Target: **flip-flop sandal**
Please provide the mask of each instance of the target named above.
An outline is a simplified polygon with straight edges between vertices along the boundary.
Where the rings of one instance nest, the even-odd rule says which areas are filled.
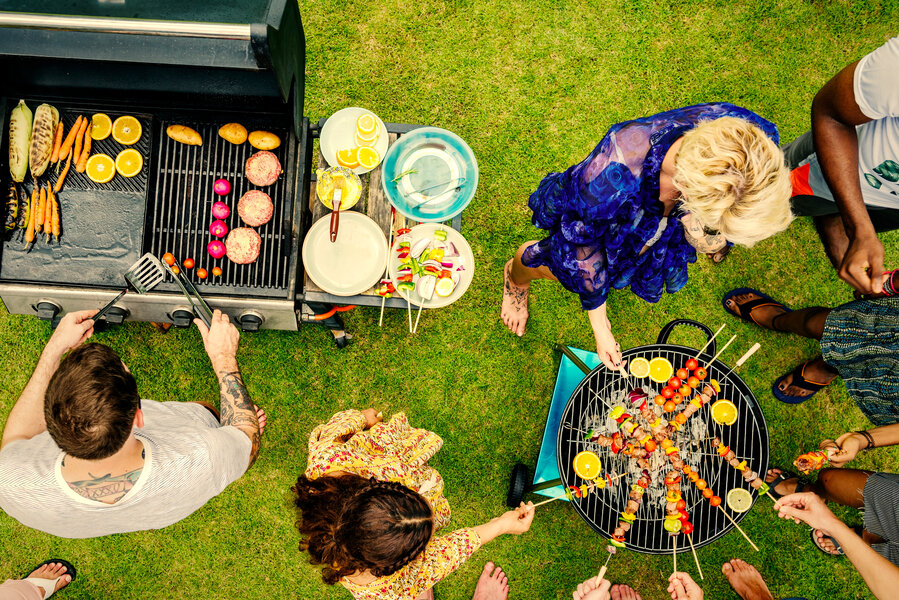
[[[726,259],[730,252],[733,246],[729,244],[720,250],[712,253],[708,253],[707,256],[712,262],[714,264],[720,264]]]
[[[824,554],[831,557],[836,557],[845,555],[844,551],[833,537],[826,534],[822,537],[826,540],[830,540],[834,547],[836,552],[831,552],[826,550],[818,543],[818,539],[815,533],[816,530],[812,528],[810,531],[810,536],[816,549],[817,549]]]
[[[722,305],[728,313],[741,319],[747,322],[753,323],[763,328],[752,316],[753,310],[765,306],[776,306],[782,308],[787,312],[793,312],[789,308],[760,291],[752,288],[737,288],[727,293],[722,299]],[[737,311],[736,313],[727,305],[727,301],[732,299],[737,295],[753,293],[760,297],[741,305],[734,301]],[[778,329],[772,327],[764,327],[764,328],[779,331]]]
[[[23,579],[30,582],[36,586],[43,590],[43,599],[45,600],[55,593],[59,578],[53,579],[48,579],[33,577],[27,577],[27,574]],[[53,563],[57,563],[66,568],[66,572],[59,577],[68,575],[72,578],[69,584],[74,582],[76,578],[76,570],[74,566],[66,560],[60,559],[50,559],[41,563],[29,571],[30,574],[44,566]]]
[[[798,366],[789,374],[783,375],[775,381],[772,387],[772,392],[775,397],[782,402],[789,404],[800,404],[812,398],[820,390],[830,385],[832,382],[823,383],[810,380],[804,377],[804,369],[812,361],[810,360]],[[787,394],[779,389],[779,385],[787,379],[792,373],[792,385],[811,392],[808,396],[792,396]]]
[[[792,493],[800,493],[805,492],[809,484],[807,480],[788,470],[778,469],[780,472],[772,482],[765,482],[769,487],[769,492],[774,498],[778,500],[788,494],[781,494],[775,491],[777,485],[791,479],[797,479],[797,484],[796,488]]]

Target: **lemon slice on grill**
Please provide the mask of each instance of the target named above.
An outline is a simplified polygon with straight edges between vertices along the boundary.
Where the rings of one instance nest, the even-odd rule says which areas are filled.
[[[600,475],[601,466],[601,462],[598,456],[593,451],[582,451],[576,455],[573,461],[573,468],[577,476],[585,480],[591,480]]]
[[[747,511],[751,508],[753,500],[751,493],[742,488],[734,488],[727,493],[726,500],[727,505],[733,512],[742,513]]]
[[[711,415],[713,420],[720,425],[733,425],[737,420],[739,413],[737,407],[730,401],[725,399],[721,399],[712,404],[711,409]]]
[[[86,167],[86,174],[92,181],[102,184],[109,182],[114,176],[116,172],[115,162],[110,156],[100,153],[92,156],[88,159]]]
[[[112,129],[112,135],[115,140],[124,145],[131,145],[135,143],[141,138],[142,132],[142,128],[140,123],[135,117],[126,115],[118,118],[113,122]]]
[[[642,357],[637,357],[632,360],[629,366],[629,371],[631,375],[637,378],[646,378],[650,373],[650,364],[648,360]]]
[[[672,376],[674,371],[673,367],[669,361],[663,357],[656,357],[649,361],[650,370],[649,372],[649,376],[651,380],[657,383],[666,383]]]
[[[91,138],[98,141],[105,139],[110,135],[112,128],[112,122],[109,116],[103,113],[97,113],[92,115],[91,124]]]
[[[143,164],[143,159],[140,153],[133,149],[127,149],[119,153],[115,161],[115,168],[123,177],[132,177],[136,175],[141,171]]]

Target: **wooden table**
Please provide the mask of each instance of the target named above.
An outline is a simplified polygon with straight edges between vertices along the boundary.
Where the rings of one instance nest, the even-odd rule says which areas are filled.
[[[360,199],[351,210],[365,214],[372,219],[381,227],[386,239],[391,239],[390,232],[391,225],[394,227],[393,237],[395,238],[397,229],[415,226],[417,222],[409,220],[396,210],[395,221],[391,224],[391,205],[384,193],[381,182],[382,171],[380,166],[367,174],[360,176],[363,188]],[[337,296],[324,291],[313,282],[304,271],[304,297],[305,301],[344,305],[381,306],[382,297],[376,293],[380,283],[359,295],[351,296]],[[313,223],[331,213],[318,199],[316,193],[316,178],[314,173],[311,179],[309,199]],[[400,136],[422,126],[405,124],[385,123],[391,146]],[[408,301],[396,294],[386,300],[385,306],[405,309]],[[317,152],[316,169],[327,169],[328,165],[319,148]],[[461,213],[446,224],[461,232]],[[313,129],[313,136],[317,138],[327,119],[323,117]]]

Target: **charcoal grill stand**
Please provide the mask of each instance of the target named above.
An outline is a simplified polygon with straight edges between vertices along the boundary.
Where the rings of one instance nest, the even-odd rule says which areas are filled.
[[[391,217],[391,206],[382,188],[381,181],[381,171],[380,166],[369,173],[361,176],[363,187],[362,195],[356,205],[350,209],[366,215],[375,221],[381,228],[386,239],[390,239]],[[381,306],[382,297],[376,293],[379,283],[361,294],[347,297],[334,295],[326,292],[316,285],[307,274],[304,274],[304,298],[307,304],[311,302],[326,305],[338,304],[343,305]],[[309,206],[313,223],[330,212],[318,199],[316,193],[316,179],[314,171],[311,175]],[[399,137],[423,126],[409,124],[385,123],[391,145],[395,143]],[[406,308],[406,300],[398,295],[386,300],[385,305],[391,308]],[[416,222],[407,219],[397,210],[395,228],[412,227]],[[327,119],[322,117],[317,124],[312,126],[312,137],[318,138]],[[454,230],[461,231],[461,214],[453,218],[449,224]],[[319,149],[317,153],[317,168],[326,169],[328,165]]]

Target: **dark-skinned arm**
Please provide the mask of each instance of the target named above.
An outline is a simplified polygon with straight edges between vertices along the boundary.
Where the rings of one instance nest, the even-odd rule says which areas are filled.
[[[247,435],[252,443],[248,468],[253,465],[260,451],[261,434],[255,408],[242,379],[236,359],[236,355],[239,339],[239,331],[229,320],[228,316],[216,310],[213,315],[209,329],[200,321],[195,319],[220,386],[220,407],[221,413],[220,422],[222,426],[233,426]]]
[[[824,85],[815,97],[812,106],[812,129],[816,153],[824,177],[833,195],[840,212],[849,241],[849,245],[839,270],[839,276],[863,294],[881,293],[882,289],[882,279],[884,256],[883,246],[877,236],[864,203],[858,173],[858,139],[855,127],[872,120],[859,109],[854,92],[854,76],[858,60],[846,67]]]

